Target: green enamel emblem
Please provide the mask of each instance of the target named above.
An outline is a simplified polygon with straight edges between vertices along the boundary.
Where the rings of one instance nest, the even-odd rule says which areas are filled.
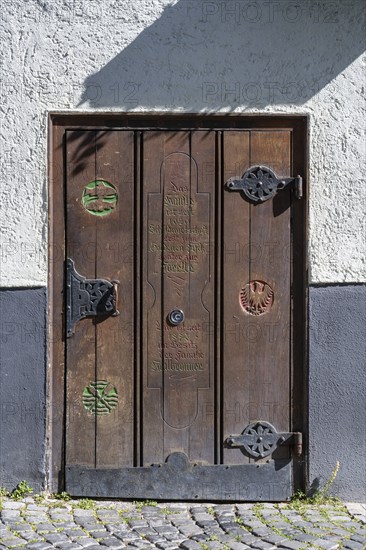
[[[118,393],[116,388],[108,382],[104,380],[100,380],[92,382],[84,388],[82,396],[83,398],[83,404],[86,410],[91,413],[98,416],[108,414],[117,407],[118,401]]]
[[[85,209],[90,213],[97,216],[104,216],[110,214],[116,207],[118,199],[117,189],[110,183],[102,179],[97,179],[87,184],[83,192],[81,202]]]

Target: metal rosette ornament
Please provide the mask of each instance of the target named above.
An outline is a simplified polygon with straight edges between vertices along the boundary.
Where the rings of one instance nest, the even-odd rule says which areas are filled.
[[[295,195],[298,199],[302,197],[302,178],[298,176],[294,178],[279,178],[271,168],[261,165],[250,167],[244,174],[241,179],[234,177],[229,179],[226,183],[227,189],[231,191],[241,191],[249,201],[255,204],[262,203],[274,197],[279,190],[284,189],[287,185],[291,184],[295,186]]]
[[[278,440],[278,435],[274,426],[267,422],[262,421],[260,422],[255,422],[247,426],[243,433],[243,445],[248,454],[256,458],[264,458],[268,456],[276,449]]]

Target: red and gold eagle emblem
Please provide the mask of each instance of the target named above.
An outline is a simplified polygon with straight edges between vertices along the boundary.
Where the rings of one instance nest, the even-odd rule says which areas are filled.
[[[240,291],[240,303],[243,309],[250,314],[258,316],[268,312],[272,306],[274,298],[274,293],[271,287],[266,282],[255,280],[247,283]]]

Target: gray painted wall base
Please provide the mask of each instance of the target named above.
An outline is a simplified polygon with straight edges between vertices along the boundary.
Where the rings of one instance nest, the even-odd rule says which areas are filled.
[[[365,501],[366,473],[366,410],[365,406],[366,384],[365,358],[366,354],[366,285],[348,285],[344,286],[310,287],[310,308],[309,423],[309,482],[312,487],[323,486],[334,468],[337,461],[340,461],[340,468],[331,492],[345,501]]]
[[[366,383],[365,361],[366,347],[366,285],[348,285],[344,286],[311,287],[309,293],[310,304],[309,411],[309,485],[314,488],[325,485],[338,459],[341,466],[332,491],[345,501],[363,501],[366,483],[365,468],[366,444],[365,405]],[[46,288],[0,291],[0,484],[11,491],[23,478],[38,492],[45,487],[46,407],[46,349],[45,345],[46,327]]]
[[[41,491],[45,484],[45,467],[46,367],[45,339],[46,331],[46,288],[7,290],[0,290],[0,485],[12,490],[23,478],[37,492]]]

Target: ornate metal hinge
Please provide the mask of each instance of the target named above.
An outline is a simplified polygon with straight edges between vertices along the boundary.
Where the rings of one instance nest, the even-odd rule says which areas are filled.
[[[263,202],[275,196],[278,191],[289,185],[293,185],[295,197],[299,199],[302,198],[302,176],[298,176],[289,178],[279,178],[273,170],[266,166],[261,166],[257,165],[251,167],[246,171],[241,179],[233,177],[228,180],[225,185],[230,190],[237,191],[243,191],[246,197],[254,203]]]
[[[263,458],[270,455],[276,450],[278,446],[289,445],[294,446],[296,456],[301,456],[302,452],[302,432],[277,432],[274,426],[265,421],[257,421],[247,426],[241,435],[230,435],[225,441],[225,445],[230,448],[241,447],[252,457]]]
[[[86,317],[107,316],[115,316],[119,314],[117,307],[117,299],[118,281],[109,281],[101,279],[88,279],[79,274],[75,269],[74,261],[68,257],[66,264],[66,329],[67,337],[73,336],[75,329],[75,324],[80,320]]]

